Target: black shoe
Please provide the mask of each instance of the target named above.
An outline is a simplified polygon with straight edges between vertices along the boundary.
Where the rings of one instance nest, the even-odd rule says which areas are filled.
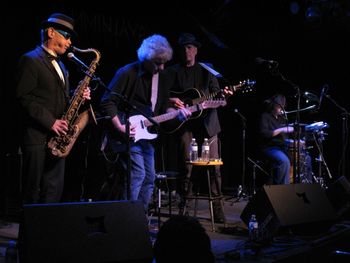
[[[178,215],[187,216],[189,216],[189,212],[188,211],[189,207],[186,207],[186,211],[185,212],[185,207],[183,206],[179,206],[179,210]]]
[[[215,209],[214,212],[214,222],[217,223],[224,223],[224,218],[225,218],[224,214],[221,209]]]
[[[218,217],[214,216],[214,222],[217,223],[224,223],[224,218],[222,217]]]
[[[184,215],[184,208],[179,208],[178,216],[179,215]]]

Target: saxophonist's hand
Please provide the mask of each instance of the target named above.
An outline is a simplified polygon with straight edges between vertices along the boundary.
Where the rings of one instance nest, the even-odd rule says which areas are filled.
[[[54,123],[52,127],[51,126],[51,130],[55,132],[58,136],[63,135],[65,135],[67,133],[68,129],[68,125],[66,121],[67,120],[57,119]]]
[[[91,94],[90,87],[84,86],[83,91],[83,92],[82,96],[84,100],[91,100]],[[81,90],[82,86],[80,85],[85,85],[81,82],[83,81],[80,81],[77,89],[74,90],[74,94],[71,96],[76,96],[78,91],[79,89],[81,93]],[[81,96],[81,94],[78,95]]]
[[[88,87],[86,87],[83,92],[83,98],[86,100],[91,100],[91,95],[90,88]]]

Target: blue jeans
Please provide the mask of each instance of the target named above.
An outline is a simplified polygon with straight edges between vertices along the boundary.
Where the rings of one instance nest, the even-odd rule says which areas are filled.
[[[130,150],[131,165],[130,170],[130,200],[135,201],[141,201],[143,204],[146,213],[148,210],[148,206],[152,196],[154,187],[155,174],[154,151],[154,146],[148,141],[142,140],[136,143],[131,143]],[[125,180],[125,185],[123,193],[123,198],[127,200],[127,180]],[[127,161],[126,156],[123,156],[123,162],[126,170]]]
[[[271,164],[272,168],[273,184],[289,184],[290,182],[290,177],[289,179],[290,171],[290,161],[288,156],[285,151],[284,151],[279,147],[270,147],[263,150],[263,152],[264,156],[268,159]]]

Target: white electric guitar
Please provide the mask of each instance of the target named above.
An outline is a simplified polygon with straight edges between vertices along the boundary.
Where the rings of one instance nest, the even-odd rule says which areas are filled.
[[[158,134],[150,133],[147,128],[153,125],[148,119],[141,115],[134,115],[129,118],[130,125],[135,127],[135,132],[134,143],[142,139],[148,140],[152,140],[156,138]],[[226,100],[222,99],[218,100],[206,100],[201,103],[187,107],[187,109],[192,113],[206,109],[215,108],[226,105]],[[152,118],[156,123],[160,123],[176,118],[178,115],[180,110],[176,110],[160,115],[156,116]]]

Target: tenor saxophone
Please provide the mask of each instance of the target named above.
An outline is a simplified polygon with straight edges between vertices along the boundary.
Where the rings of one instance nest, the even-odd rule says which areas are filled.
[[[53,137],[48,141],[48,146],[49,150],[54,156],[59,157],[66,157],[71,150],[76,140],[89,121],[89,113],[93,114],[91,107],[79,114],[79,111],[85,100],[83,97],[84,90],[89,84],[93,76],[101,56],[99,51],[91,48],[83,50],[72,46],[73,51],[81,52],[86,53],[91,52],[95,54],[95,58],[94,59],[86,70],[84,79],[80,81],[78,86],[73,96],[70,101],[69,107],[65,114],[63,115],[62,119],[66,120],[68,125],[68,130],[66,134]]]

